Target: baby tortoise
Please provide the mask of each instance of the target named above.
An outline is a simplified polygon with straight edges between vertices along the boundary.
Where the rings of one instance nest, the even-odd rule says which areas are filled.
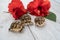
[[[16,32],[21,32],[24,27],[23,23],[20,22],[22,21],[16,21],[12,23],[9,29],[9,31]]]
[[[43,17],[36,17],[34,21],[35,21],[35,25],[41,27],[43,26],[45,22],[45,18]]]
[[[32,25],[31,18],[28,14],[23,15],[20,19],[21,21],[25,23],[25,25]]]

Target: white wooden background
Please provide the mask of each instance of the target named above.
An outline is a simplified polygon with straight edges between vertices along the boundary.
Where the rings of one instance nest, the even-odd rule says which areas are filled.
[[[0,0],[0,40],[34,40],[33,36],[32,35],[27,26],[25,27],[22,33],[13,33],[8,31],[8,30],[10,26],[10,25],[14,20],[11,14],[3,12],[4,11],[8,11],[8,7],[7,9],[8,5],[8,3],[12,0]],[[51,20],[46,19],[46,23],[45,27],[41,28],[36,27],[35,25],[31,26],[30,25],[30,29],[31,29],[33,33],[35,38],[37,39],[35,40],[60,40],[60,1],[58,0],[50,0],[51,2],[51,7],[50,11],[54,12],[56,14],[57,18],[57,22],[49,21]],[[26,9],[27,4],[31,1],[33,0],[22,0],[23,3]],[[32,21],[33,21],[33,17],[35,16],[30,16],[32,17]]]

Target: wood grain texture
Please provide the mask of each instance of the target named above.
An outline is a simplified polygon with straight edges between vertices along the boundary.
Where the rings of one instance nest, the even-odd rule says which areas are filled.
[[[60,23],[59,25],[60,21],[60,0],[50,0],[51,2],[51,6],[50,11],[51,11],[57,15],[57,22],[49,21],[51,20],[46,19],[46,25],[42,28],[35,26],[36,25],[29,26],[33,33],[36,39],[37,40],[60,40]],[[9,28],[11,23],[14,21],[15,21],[11,14],[10,13],[6,13],[2,11],[8,11],[8,3],[12,2],[10,1],[12,0],[7,0],[3,1],[5,0],[0,0],[0,26],[4,27],[2,28],[0,28],[0,40],[34,40],[34,39],[30,31],[27,26],[25,27],[22,33],[13,33],[8,31]],[[24,5],[27,5],[30,1],[33,1],[31,0],[27,1],[27,0],[24,1],[24,0],[23,1]],[[32,20],[33,24],[34,22],[35,16],[31,16]],[[25,4],[25,3],[26,3],[27,4]],[[25,8],[26,8],[26,7],[25,6]]]

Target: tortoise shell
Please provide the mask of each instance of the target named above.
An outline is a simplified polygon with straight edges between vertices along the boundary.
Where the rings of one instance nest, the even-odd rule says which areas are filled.
[[[30,15],[26,14],[24,15],[19,19],[25,23],[25,25],[31,25],[32,24]]]
[[[39,26],[43,26],[45,22],[45,18],[43,17],[36,17],[34,21],[35,21],[35,25]]]
[[[9,29],[9,31],[17,32],[21,32],[24,27],[22,22],[21,24],[21,21],[16,21],[12,23]]]

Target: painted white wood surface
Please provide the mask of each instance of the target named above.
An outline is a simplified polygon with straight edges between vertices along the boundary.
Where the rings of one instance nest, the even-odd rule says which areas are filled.
[[[59,19],[60,15],[60,1],[58,0],[50,0],[51,2],[51,7],[50,11],[54,12],[57,16],[57,22],[49,21],[51,20],[46,19],[46,25],[42,28],[36,27],[35,25],[31,26],[30,27],[30,28],[32,31],[36,39],[37,40],[60,40],[60,17]],[[0,0],[0,40],[34,40],[34,39],[27,26],[25,27],[22,33],[13,33],[8,31],[8,30],[10,26],[10,25],[14,20],[11,14],[2,12],[4,11],[8,11],[8,7],[7,9],[8,5],[8,3],[12,0],[7,0],[3,1],[5,0]],[[26,9],[27,4],[31,1],[33,0],[22,0],[23,3]],[[33,16],[32,16],[31,17],[33,22],[35,17]]]

